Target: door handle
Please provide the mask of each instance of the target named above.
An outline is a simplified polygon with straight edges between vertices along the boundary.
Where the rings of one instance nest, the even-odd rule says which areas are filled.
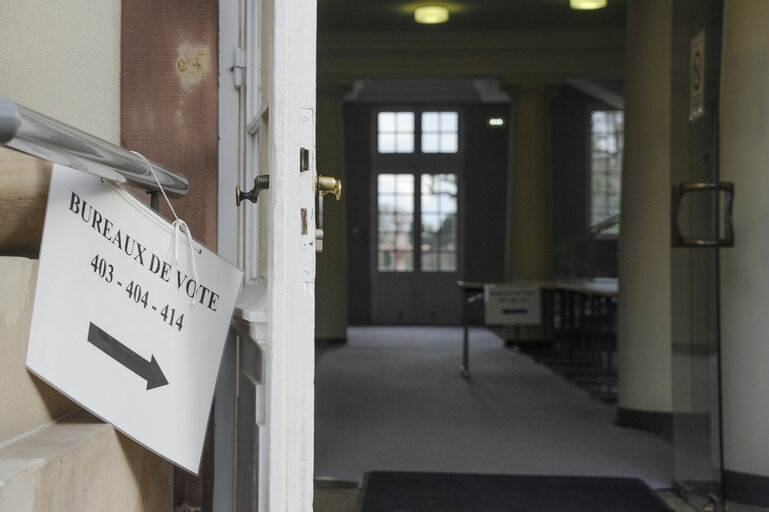
[[[337,178],[319,175],[317,175],[316,182],[317,201],[316,206],[317,215],[316,216],[316,252],[320,253],[323,252],[323,239],[324,235],[323,226],[323,203],[322,198],[328,194],[333,194],[338,202],[341,198],[342,190],[342,182]]]
[[[245,193],[241,190],[239,184],[236,188],[236,206],[239,206],[243,200],[248,200],[255,204],[258,199],[259,193],[263,190],[269,189],[269,175],[260,175],[255,177],[253,189]]]
[[[675,199],[674,214],[675,226],[673,247],[734,247],[734,235],[732,214],[734,195],[734,184],[730,182],[685,182],[678,185]],[[712,239],[691,237],[684,235],[680,220],[680,206],[683,198],[686,194],[703,191],[710,191],[723,192],[725,197],[724,208],[724,234],[723,238]]]
[[[341,198],[342,192],[342,182],[337,178],[318,175],[316,183],[316,191],[322,196],[329,194],[333,194],[339,202]]]

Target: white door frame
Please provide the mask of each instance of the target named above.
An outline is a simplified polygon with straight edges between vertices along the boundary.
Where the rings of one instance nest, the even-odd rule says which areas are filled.
[[[259,425],[259,512],[308,511],[312,506],[314,414],[314,342],[315,210],[315,96],[316,0],[220,0],[220,116],[218,235],[219,253],[246,269],[249,276],[233,319],[239,336],[257,345],[261,351],[261,377],[254,421]],[[236,210],[234,199],[235,185],[250,189],[254,174],[270,174],[269,190],[261,193],[258,206],[245,202]],[[217,442],[226,443],[234,434],[234,427],[225,423],[233,416],[233,397],[224,396],[217,416],[224,424],[217,424]],[[234,489],[234,477],[216,474],[215,498]],[[227,448],[220,459],[217,445],[217,468],[232,474],[235,462],[227,459]],[[309,149],[309,169],[300,169],[300,148]],[[233,491],[229,500],[223,498],[221,510],[233,509]],[[227,370],[237,377],[238,357],[236,349],[235,362]],[[243,65],[244,86],[235,89]],[[245,15],[245,39],[239,20]],[[244,142],[242,133],[245,126],[250,126]],[[238,457],[237,445],[229,458]]]

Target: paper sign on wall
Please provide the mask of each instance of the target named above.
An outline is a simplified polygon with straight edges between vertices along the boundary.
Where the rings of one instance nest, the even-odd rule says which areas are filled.
[[[689,119],[691,121],[701,118],[705,112],[705,33],[703,29],[690,41],[690,92]]]
[[[541,320],[540,290],[539,286],[500,284],[486,284],[484,288],[484,298],[485,320],[486,324],[531,325],[539,324]]]
[[[214,389],[235,302],[242,280],[242,272],[196,242],[190,252],[187,236],[175,237],[173,226],[124,190],[97,177],[56,165],[51,179],[27,358],[27,368],[76,402],[153,451],[193,473],[198,472]],[[198,269],[198,280],[193,270],[191,251]]]

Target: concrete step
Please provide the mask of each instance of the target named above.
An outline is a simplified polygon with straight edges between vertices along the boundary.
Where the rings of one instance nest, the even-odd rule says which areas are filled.
[[[29,512],[55,511],[59,512],[120,511],[136,512],[143,511],[171,511],[173,507],[173,466],[82,410],[62,420],[36,429],[0,444],[0,511]]]
[[[5,439],[13,437],[78,409],[75,404],[28,372],[25,365],[27,347],[38,265],[38,260],[16,257],[0,257],[0,282],[2,286],[0,299],[0,444]]]

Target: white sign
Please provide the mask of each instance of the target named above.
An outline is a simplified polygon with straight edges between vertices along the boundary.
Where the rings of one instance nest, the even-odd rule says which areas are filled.
[[[701,31],[691,40],[690,57],[690,97],[689,120],[692,121],[703,116],[705,99],[704,91],[705,87],[705,32]]]
[[[485,319],[486,324],[529,325],[535,325],[541,323],[540,287],[527,285],[489,284],[484,286],[484,297]]]
[[[196,474],[198,470],[218,371],[236,298],[242,282],[242,272],[199,244],[190,251],[187,236],[179,236],[176,259],[174,227],[123,189],[99,178],[61,166],[54,166],[49,194],[27,358],[27,368],[79,404],[156,453]],[[199,277],[196,281],[189,252],[193,251]]]

